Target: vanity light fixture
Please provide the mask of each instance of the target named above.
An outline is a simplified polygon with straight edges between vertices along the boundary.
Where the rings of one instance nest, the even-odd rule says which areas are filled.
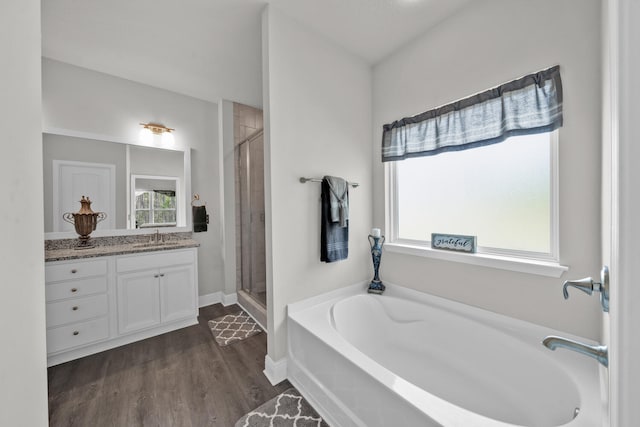
[[[151,143],[153,135],[160,135],[162,138],[162,144],[174,144],[174,138],[172,133],[175,129],[164,126],[160,124],[152,123],[139,123],[143,127],[140,132],[140,140],[145,143]]]

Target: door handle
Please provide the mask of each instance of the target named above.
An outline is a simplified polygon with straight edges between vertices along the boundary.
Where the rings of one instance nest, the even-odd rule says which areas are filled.
[[[594,290],[594,285],[597,285],[590,276],[589,277],[577,280],[568,280],[564,282],[563,287],[563,293],[564,299],[569,299],[568,287],[573,287],[582,291],[591,296]]]
[[[568,287],[574,287],[590,295],[592,295],[594,291],[600,292],[600,299],[603,311],[608,313],[609,309],[609,271],[607,266],[604,266],[601,271],[601,279],[599,283],[596,282],[590,277],[577,280],[569,280],[564,282],[563,287],[563,293],[564,299],[569,299]]]

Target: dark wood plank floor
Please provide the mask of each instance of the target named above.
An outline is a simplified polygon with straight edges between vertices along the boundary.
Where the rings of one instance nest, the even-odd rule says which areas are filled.
[[[240,417],[291,386],[287,381],[273,388],[262,373],[266,351],[266,334],[262,333],[225,347],[219,347],[215,342],[207,325],[207,321],[225,314],[237,312],[240,307],[217,304],[200,309],[199,324],[169,333],[49,368],[49,410],[50,426],[94,426],[133,427],[137,426],[218,427],[232,427]]]

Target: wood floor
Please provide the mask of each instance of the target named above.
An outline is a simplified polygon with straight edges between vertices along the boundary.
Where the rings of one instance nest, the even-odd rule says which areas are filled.
[[[235,305],[227,307],[217,304],[200,309],[199,324],[166,334],[56,366],[48,368],[50,426],[100,427],[105,426],[121,427],[150,426],[203,427],[207,426],[232,427],[241,416],[292,386],[286,381],[273,388],[262,373],[266,351],[266,334],[262,333],[225,347],[219,347],[215,342],[207,325],[208,320],[238,311],[239,307]]]

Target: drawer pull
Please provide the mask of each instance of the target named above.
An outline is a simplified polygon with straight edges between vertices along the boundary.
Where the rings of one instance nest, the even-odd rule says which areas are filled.
[[[77,269],[72,269],[71,272],[73,274],[77,273]]]
[[[79,335],[79,332],[78,331],[74,331],[73,334],[75,336]]]
[[[160,274],[160,277],[164,277],[166,275],[164,274]]]
[[[153,276],[155,277],[153,278],[157,278],[160,276],[157,274]]]
[[[78,310],[78,306],[73,306],[72,309],[73,311],[77,311]]]
[[[76,288],[72,288],[71,291],[73,293],[75,293],[79,290]]]

